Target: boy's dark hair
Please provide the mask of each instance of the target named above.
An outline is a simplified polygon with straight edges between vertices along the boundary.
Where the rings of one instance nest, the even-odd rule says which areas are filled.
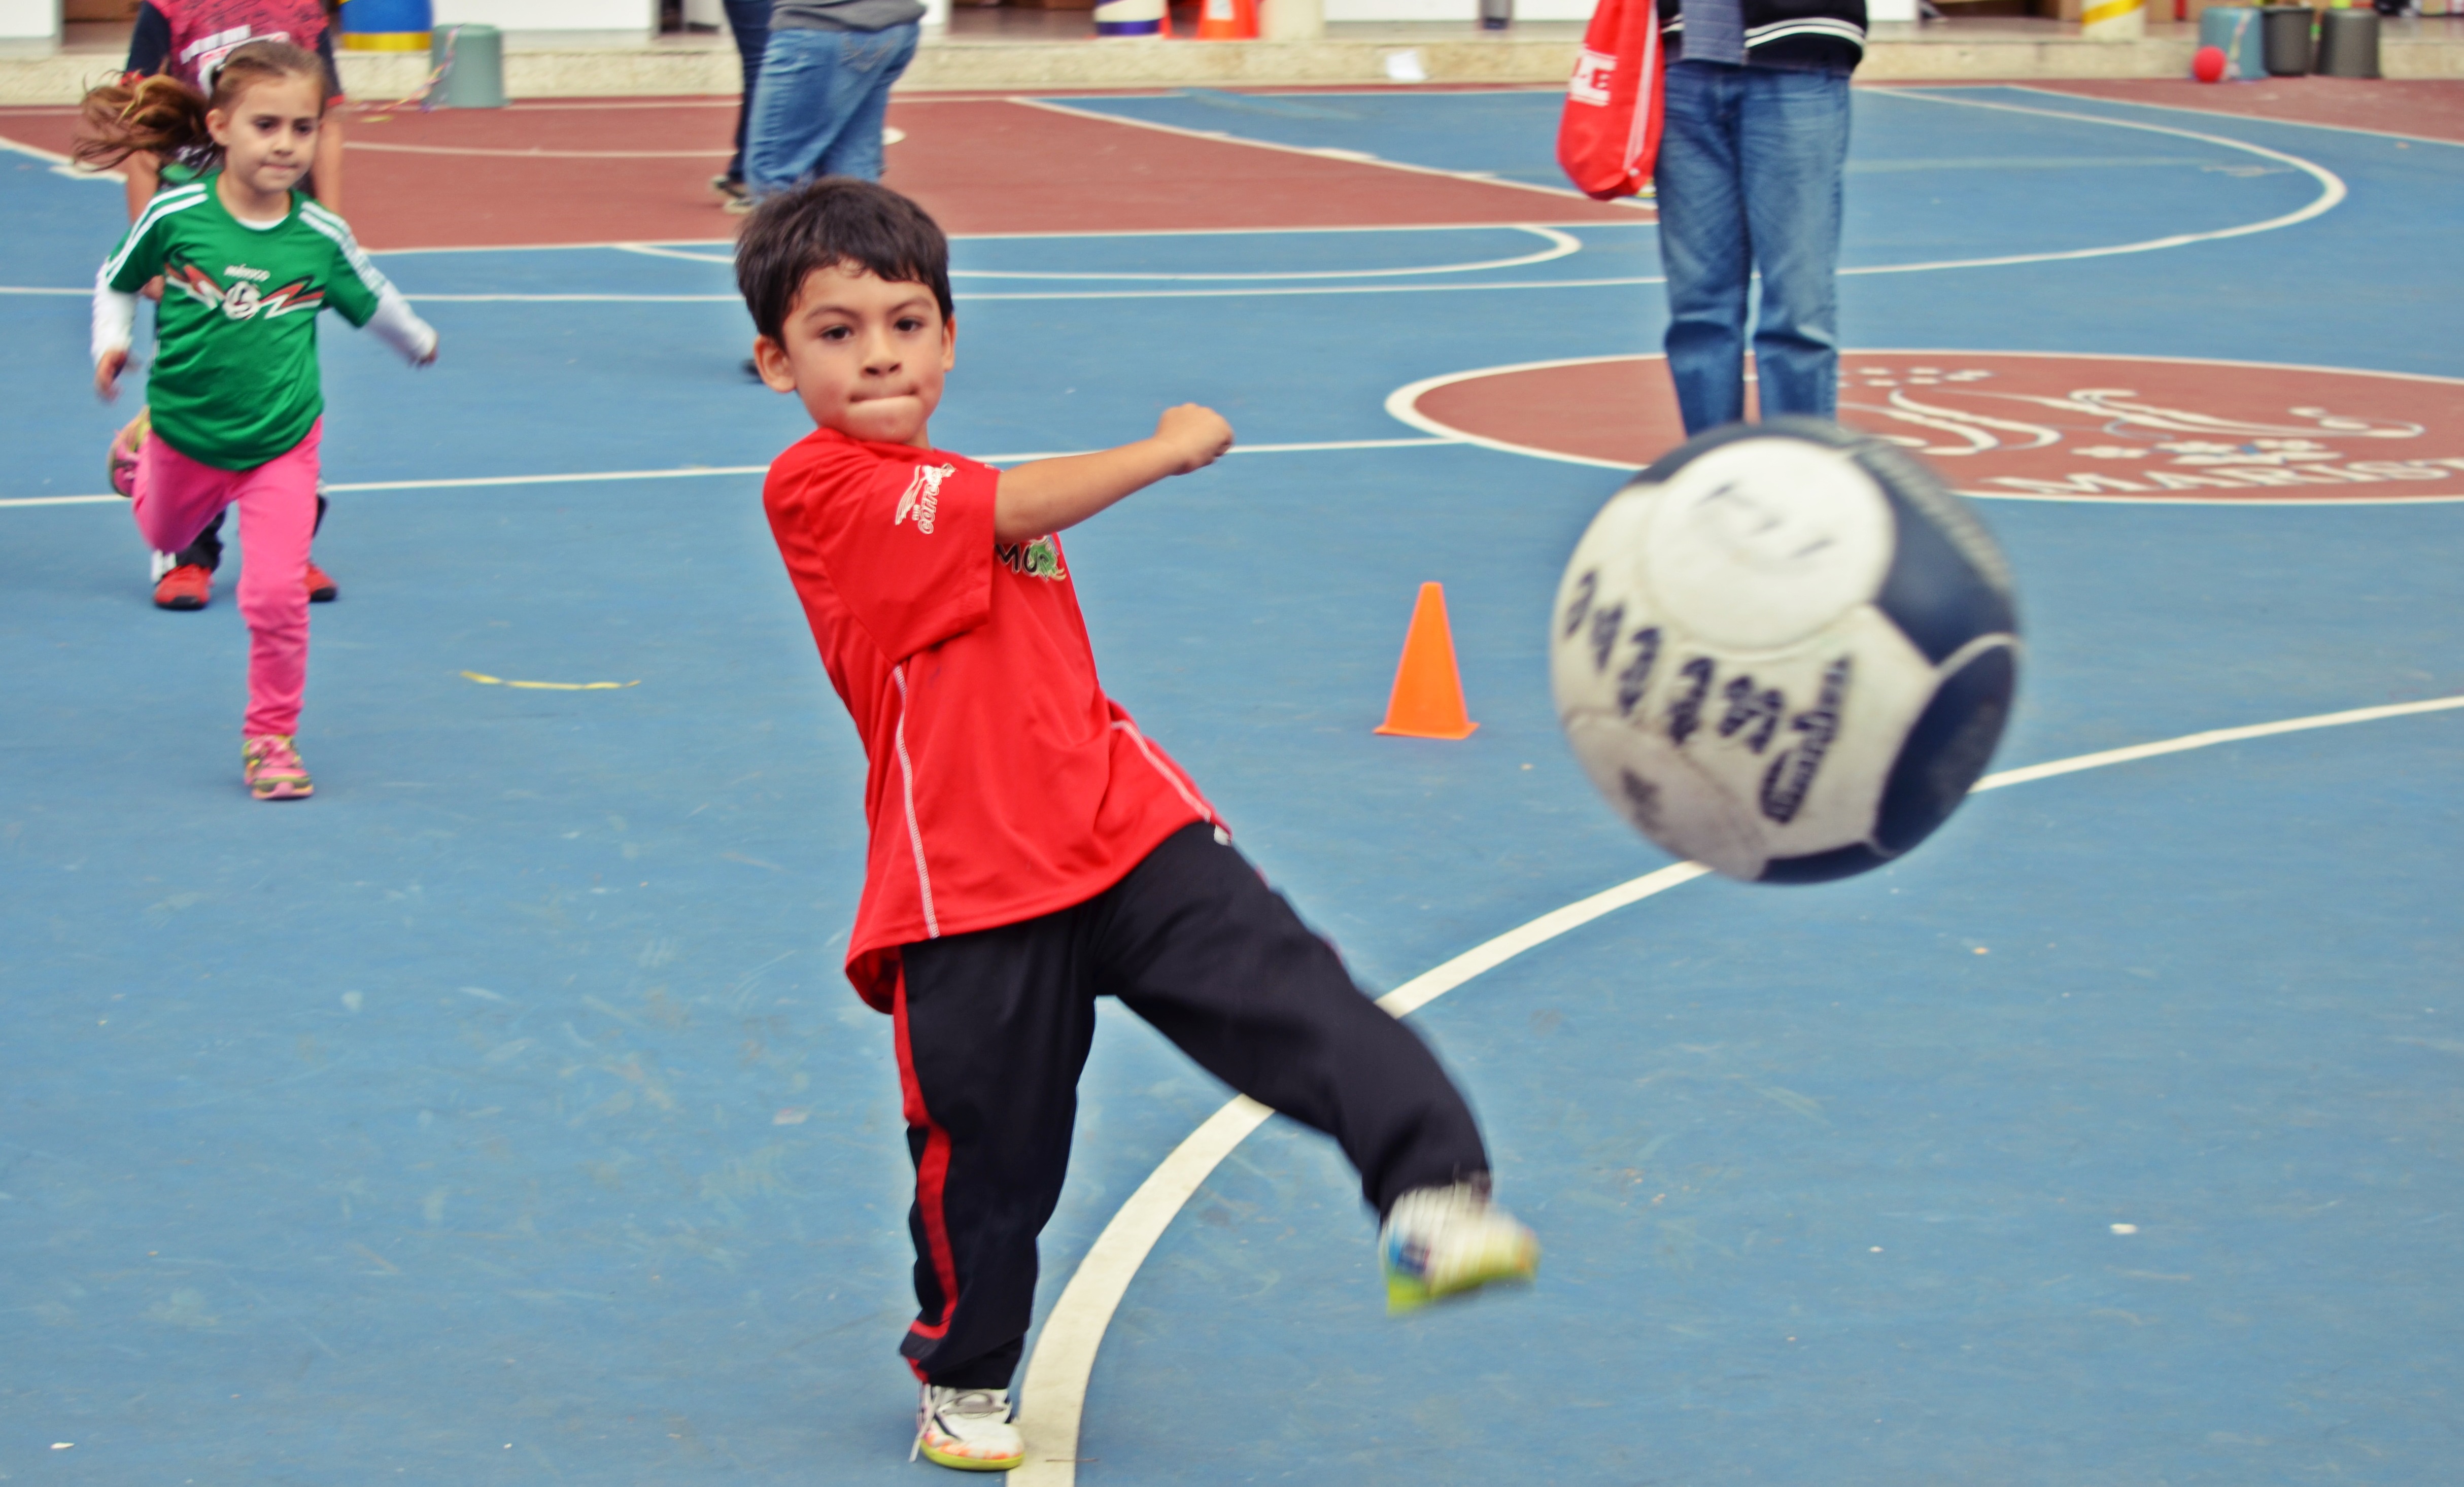
[[[944,321],[955,319],[946,237],[930,216],[913,201],[874,183],[851,178],[825,177],[764,202],[751,217],[736,251],[737,285],[759,333],[783,344],[783,323],[808,273],[841,263],[859,266],[885,280],[918,283],[932,290]]]

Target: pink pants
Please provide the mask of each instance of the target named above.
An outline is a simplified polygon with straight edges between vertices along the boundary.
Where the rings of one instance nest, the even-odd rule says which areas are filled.
[[[251,470],[231,471],[196,462],[150,434],[141,451],[134,481],[133,515],[145,541],[158,552],[178,552],[192,542],[213,517],[227,507],[237,506],[242,565],[237,590],[238,606],[251,633],[249,702],[242,735],[295,734],[304,689],[309,632],[306,570],[316,520],[321,418],[299,444],[284,454]]]

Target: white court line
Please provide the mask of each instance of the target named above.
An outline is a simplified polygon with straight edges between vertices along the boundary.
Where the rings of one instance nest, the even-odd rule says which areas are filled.
[[[554,160],[717,159],[732,158],[732,149],[669,150],[571,150],[538,148],[500,148],[407,144],[352,139],[345,141],[345,149],[393,153],[445,156]]]
[[[1049,98],[1010,98],[1013,103],[1083,120],[1090,120],[1186,138],[1227,143],[1322,160],[1359,164],[1470,184],[1525,191],[1562,199],[1592,200],[1570,188],[1515,181],[1485,174],[1443,169],[1394,161],[1355,151],[1290,145],[1216,131],[1194,129],[1086,109],[1072,108]],[[1623,209],[1653,210],[1652,204],[1626,197],[1615,205],[1632,204]]]
[[[768,465],[693,466],[651,470],[334,483],[322,488],[330,493],[513,487],[767,474]],[[1461,442],[1441,436],[1360,440],[1236,444],[1229,455],[1273,454],[1441,447]],[[115,492],[67,495],[0,498],[0,509],[126,502]],[[1005,465],[1082,454],[1091,450],[1048,450],[992,454],[975,457],[981,464]]]
[[[1643,466],[1510,442],[1478,434],[1445,424],[1417,407],[1419,398],[1443,386],[1491,376],[1587,365],[1665,361],[1665,353],[1640,352],[1511,363],[1441,374],[1397,387],[1385,401],[1385,411],[1399,422],[1432,435],[1505,453],[1632,474]],[[2217,507],[2236,509],[2449,504],[2464,501],[2464,495],[2448,494],[2251,498],[2118,493],[2099,495],[1952,488],[1969,498],[2074,504]],[[2293,363],[2275,363],[2208,358],[1941,348],[1845,348],[1845,354],[1859,356],[1926,357],[1998,356],[2036,360],[2123,361],[2383,378],[2448,384],[2464,391],[2464,380],[2435,375]]]
[[[2264,221],[2212,231],[2174,235],[2114,248],[2021,256],[2002,261],[2016,263],[2106,256],[2128,252],[2151,251],[2194,243],[2237,237],[2287,228],[2323,214],[2344,200],[2348,190],[2341,178],[2319,164],[2290,154],[2232,138],[2164,125],[1982,100],[1912,92],[1881,91],[1878,96],[2098,124],[2171,136],[2248,152],[2290,165],[2313,177],[2321,186],[2321,195],[2300,208]],[[1920,264],[1864,273],[1911,272],[1937,266]],[[1968,260],[1957,267],[1984,266],[1995,260]]]
[[[72,157],[6,137],[0,137],[0,148],[22,154],[51,164],[52,173],[77,180],[105,181],[125,184],[125,174],[116,170],[91,170],[76,162]]]
[[[1273,1111],[1244,1096],[1221,1107],[1161,1163],[1113,1216],[1080,1263],[1045,1324],[1023,1379],[1021,1428],[1028,1434],[1028,1459],[1009,1478],[1018,1487],[1074,1487],[1087,1384],[1109,1323],[1142,1263],[1181,1208],[1214,1170]],[[1685,863],[1660,869],[1538,917],[1445,962],[1379,998],[1379,1006],[1398,1017],[1525,952],[1614,911],[1709,874],[1701,864]],[[2464,694],[2213,731],[2000,772],[1978,780],[1972,794],[2176,753],[2292,733],[2463,709]]]
[[[2192,106],[2108,97],[2096,94],[2075,94],[2019,83],[1985,84],[1873,84],[1876,93],[1916,90],[1940,91],[1996,88],[2073,102],[2089,101],[2187,114],[2209,119],[2338,132],[2407,142],[2464,148],[2464,141],[2312,120],[2233,113]]]
[[[1539,251],[1514,257],[1418,267],[1347,270],[1201,273],[1081,273],[951,269],[951,276],[1047,280],[1138,281],[1249,281],[1305,279],[1351,279],[1478,272],[1533,265],[1569,256],[1582,250],[1580,240],[1564,231],[1535,225],[1499,224],[1496,230],[1527,232],[1541,237],[1549,246]]]

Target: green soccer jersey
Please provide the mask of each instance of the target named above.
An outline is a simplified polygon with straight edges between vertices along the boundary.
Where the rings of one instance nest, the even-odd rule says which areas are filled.
[[[157,353],[146,389],[154,428],[172,448],[206,465],[237,471],[264,464],[298,445],[323,410],[315,328],[318,311],[330,305],[359,327],[374,317],[387,282],[359,248],[343,220],[295,189],[289,213],[272,227],[255,227],[232,216],[215,191],[215,174],[157,193],[103,267],[111,290],[132,294],[159,273],[165,286],[157,317]]]

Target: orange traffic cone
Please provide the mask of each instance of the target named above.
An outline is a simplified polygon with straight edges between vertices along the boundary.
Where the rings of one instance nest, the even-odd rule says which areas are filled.
[[[1424,582],[1420,588],[1383,723],[1375,731],[1381,734],[1454,740],[1465,739],[1479,727],[1467,717],[1441,587],[1438,582]]]
[[[1256,0],[1201,0],[1199,24],[1195,37],[1200,40],[1257,40],[1260,35]]]

